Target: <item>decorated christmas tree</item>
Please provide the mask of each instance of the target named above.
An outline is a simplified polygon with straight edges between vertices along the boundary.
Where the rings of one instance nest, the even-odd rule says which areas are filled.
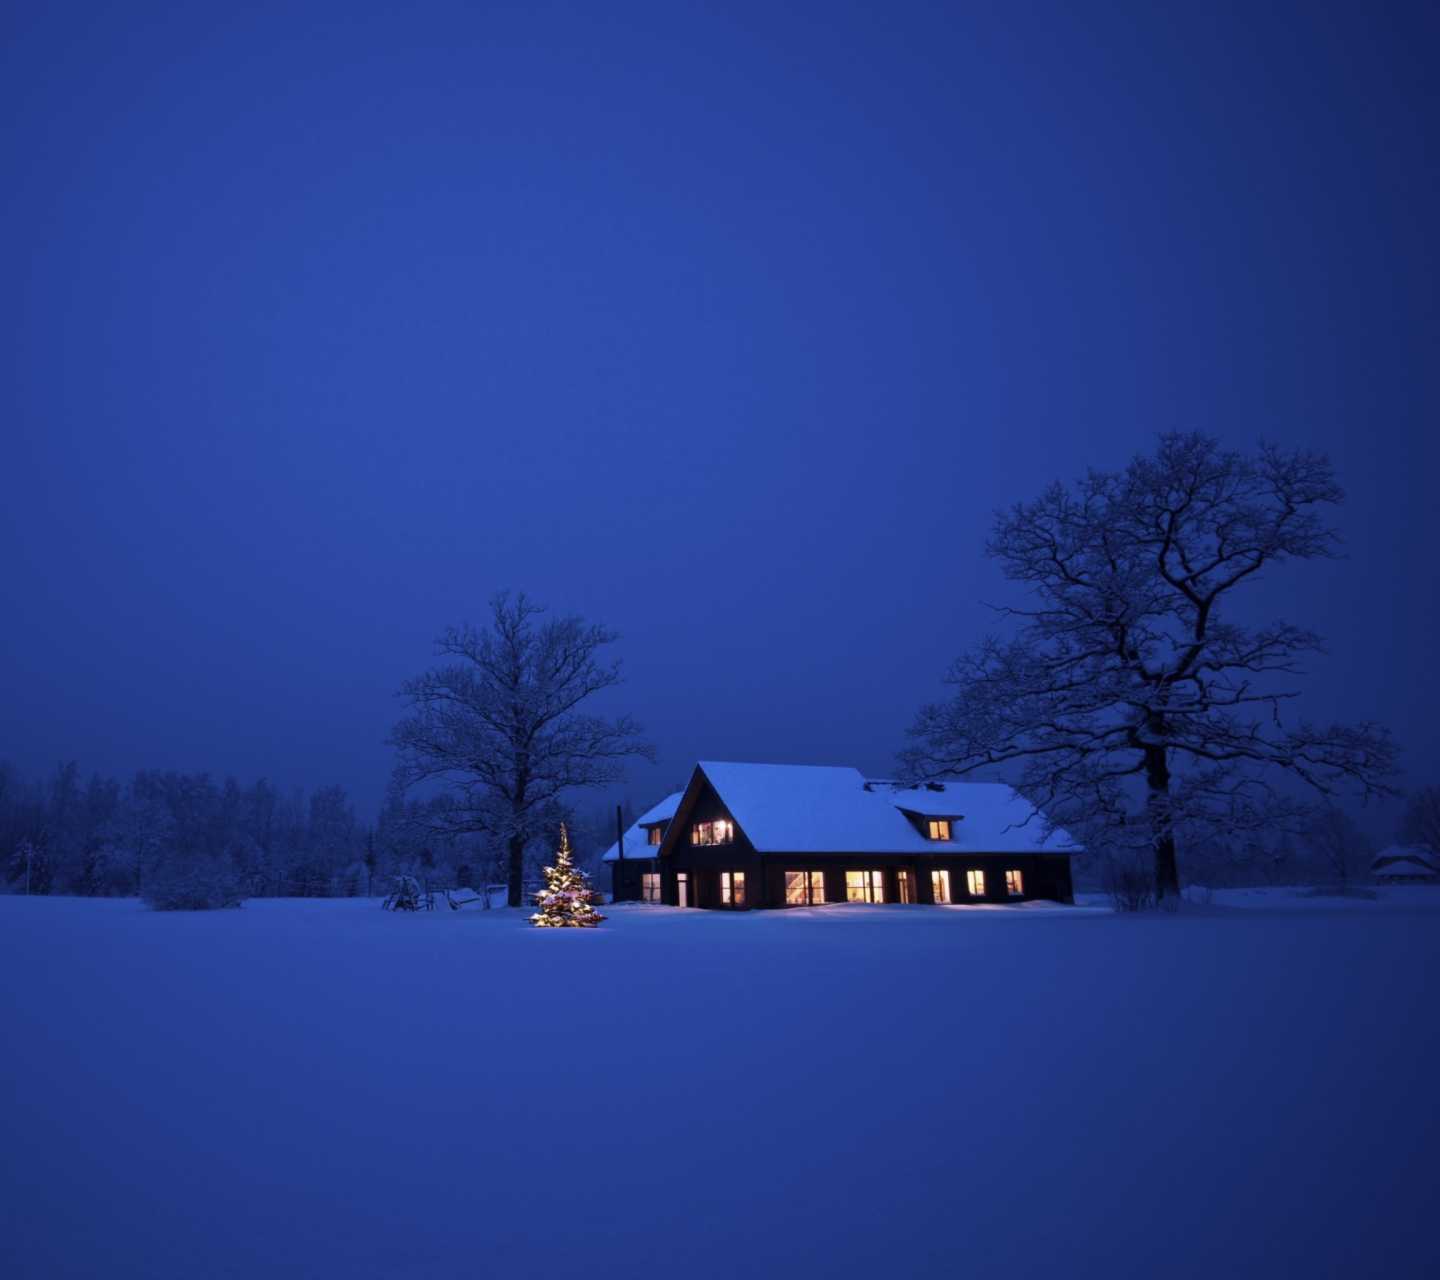
[[[560,848],[556,855],[555,865],[543,869],[547,887],[533,895],[540,911],[529,919],[537,927],[596,927],[604,918],[592,905],[593,889],[587,873],[573,865],[566,829],[562,823]]]

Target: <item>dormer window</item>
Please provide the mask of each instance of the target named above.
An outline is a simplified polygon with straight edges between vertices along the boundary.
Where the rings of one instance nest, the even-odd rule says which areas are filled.
[[[648,829],[648,838],[647,843],[651,846],[657,846],[661,844],[663,840],[663,834],[662,829],[658,826],[653,826]]]
[[[734,835],[733,822],[725,819],[712,822],[698,823],[693,827],[691,844],[695,846],[723,845],[733,843]]]
[[[952,837],[951,823],[949,819],[929,819],[928,824],[928,838],[933,841],[950,841]]]

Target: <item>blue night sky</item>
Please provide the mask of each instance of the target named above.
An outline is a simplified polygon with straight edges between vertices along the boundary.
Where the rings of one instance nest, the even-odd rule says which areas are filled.
[[[1350,560],[1280,571],[1250,603],[1320,629],[1332,647],[1307,680],[1309,714],[1385,720],[1403,741],[1408,785],[1440,781],[1435,646],[1440,317],[1440,10],[1432,4],[859,4],[74,5],[11,2],[0,42],[0,754],[33,775],[74,757],[84,770],[194,769],[306,788],[337,780],[372,814],[388,778],[395,687],[430,661],[432,636],[506,586],[617,628],[629,682],[604,707],[638,714],[663,758],[632,770],[634,800],[653,801],[699,757],[843,764],[880,774],[951,657],[981,634],[1005,588],[980,551],[994,509],[1093,465],[1117,467],[1164,428],[1205,428],[1247,448],[1260,436],[1329,450],[1352,497],[1340,516]]]

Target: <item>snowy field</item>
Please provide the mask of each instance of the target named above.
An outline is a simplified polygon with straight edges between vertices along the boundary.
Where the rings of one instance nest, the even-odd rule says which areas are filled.
[[[533,931],[509,911],[390,916],[368,901],[256,901],[235,912],[158,915],[130,901],[0,897],[0,1272],[9,1280],[547,1277],[1434,1277],[1440,1269],[1440,891],[1398,889],[1368,904],[1239,892],[1179,917],[1117,917],[1099,909],[841,908],[741,916],[622,906],[600,931]]]

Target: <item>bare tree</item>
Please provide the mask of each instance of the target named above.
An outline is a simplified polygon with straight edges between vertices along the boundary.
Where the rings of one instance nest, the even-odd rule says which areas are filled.
[[[1304,831],[1305,844],[1315,862],[1316,882],[1323,886],[1330,887],[1342,895],[1354,894],[1368,876],[1372,853],[1369,841],[1352,818],[1341,810],[1325,806],[1318,811]]]
[[[1417,845],[1428,848],[1432,854],[1440,854],[1440,787],[1431,786],[1418,789],[1410,794],[1405,812],[1402,816],[1398,833],[1400,842],[1407,845]]]
[[[911,777],[930,778],[1013,764],[1029,798],[1096,850],[1145,848],[1154,861],[1156,890],[1162,896],[1178,892],[1176,839],[1256,829],[1299,807],[1282,778],[1298,779],[1322,797],[1353,789],[1365,798],[1392,793],[1397,749],[1386,731],[1374,723],[1319,726],[1298,718],[1287,727],[1281,712],[1296,693],[1283,678],[1299,674],[1298,655],[1322,650],[1316,634],[1283,621],[1247,628],[1228,612],[1234,593],[1276,563],[1338,556],[1339,539],[1319,510],[1344,498],[1325,457],[1263,444],[1254,457],[1221,449],[1217,439],[1198,433],[1162,434],[1154,456],[1137,455],[1122,473],[1091,471],[1071,488],[1057,483],[1034,502],[999,514],[987,554],[1001,562],[1006,576],[1029,587],[1034,607],[1000,610],[1015,629],[1007,639],[992,635],[953,664],[947,679],[954,696],[921,709],[902,760]]]
[[[483,832],[504,842],[508,851],[508,898],[510,906],[521,906],[525,850],[533,838],[558,819],[560,798],[571,789],[608,786],[623,779],[623,758],[636,755],[653,760],[656,750],[641,738],[641,726],[627,715],[612,721],[579,712],[579,705],[593,694],[620,683],[619,664],[598,662],[596,651],[619,637],[572,614],[536,622],[544,610],[521,594],[500,593],[491,602],[491,627],[482,631],[467,623],[447,629],[436,641],[439,654],[455,660],[406,683],[399,692],[409,712],[393,729],[391,741],[401,753],[395,776],[397,793],[434,782],[446,788],[416,813],[442,839]]]

